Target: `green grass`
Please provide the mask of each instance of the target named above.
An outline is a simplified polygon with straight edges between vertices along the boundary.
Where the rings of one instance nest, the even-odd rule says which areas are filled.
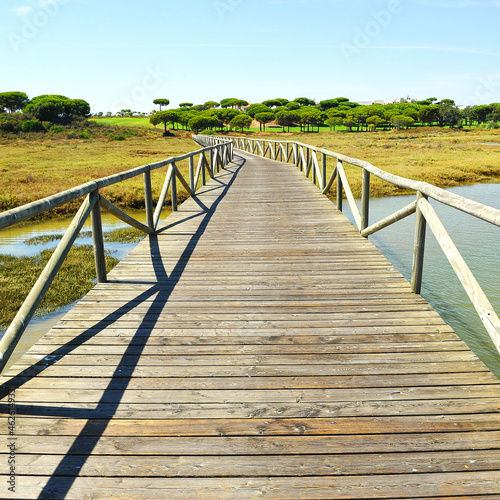
[[[104,234],[104,241],[111,243],[118,243],[123,244],[138,243],[144,238],[145,234],[141,231],[137,229],[130,227],[125,228],[121,228]]]
[[[121,228],[108,232],[104,232],[104,241],[110,243],[117,243],[122,244],[137,243],[141,241],[144,236],[143,232],[132,227],[128,227],[126,228]],[[31,246],[40,245],[61,240],[63,236],[62,234],[44,234],[29,239],[24,242],[27,245]],[[85,238],[92,238],[92,231],[85,231],[78,234],[78,239]]]
[[[139,127],[154,128],[149,121],[149,118],[137,117],[113,117],[109,118],[94,118],[90,121],[94,121],[99,124],[106,125],[110,125],[124,127]]]
[[[71,249],[65,261],[37,311],[36,315],[39,316],[53,312],[79,299],[91,290],[94,286],[95,272],[93,249],[89,244],[82,246],[76,246]],[[10,323],[21,306],[52,254],[52,250],[45,250],[33,257],[21,257],[0,255],[0,328],[6,328]],[[108,255],[105,260],[108,273],[119,261]]]
[[[55,139],[49,138],[33,141],[22,141],[14,140],[4,142],[0,148],[0,211],[10,209],[54,194],[99,178],[104,177],[146,164],[200,149],[192,140],[189,133],[177,132],[175,137],[163,138],[153,131],[141,136],[131,136],[125,141],[119,141],[106,139],[80,140]],[[143,177],[140,176],[102,190],[103,195],[122,209],[131,208],[142,209],[144,205]],[[153,199],[157,200],[161,191],[167,168],[152,172]],[[75,213],[83,200],[78,200],[46,214],[47,219]],[[188,175],[189,163],[187,160],[177,164],[185,176]],[[179,192],[181,199],[187,196],[180,185]]]
[[[44,245],[42,244],[50,243],[56,241],[58,241],[62,239],[63,235],[59,234],[46,234],[42,235],[36,236],[24,241],[25,244],[29,246]],[[82,234],[80,234],[79,237],[82,237]]]

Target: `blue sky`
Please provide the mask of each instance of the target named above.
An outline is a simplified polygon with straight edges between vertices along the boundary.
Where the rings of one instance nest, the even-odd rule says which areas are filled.
[[[282,97],[290,99],[303,96],[320,100],[341,96],[360,101],[379,99],[388,101],[408,95],[421,99],[429,97],[452,98],[459,104],[500,103],[500,46],[499,42],[500,0],[186,0],[123,0],[116,2],[101,0],[4,0],[0,5],[0,62],[1,66],[0,91],[20,90],[32,97],[45,93],[57,93],[89,101],[93,112],[130,108],[137,111],[152,111],[152,100],[159,97],[169,98],[173,107],[184,101],[196,103],[234,97],[256,102],[269,98]]]

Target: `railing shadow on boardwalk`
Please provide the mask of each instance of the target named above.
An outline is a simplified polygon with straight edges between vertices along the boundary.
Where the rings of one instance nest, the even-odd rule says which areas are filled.
[[[65,498],[78,474],[104,433],[110,421],[113,417],[128,386],[132,375],[138,364],[144,349],[158,319],[158,314],[154,312],[147,312],[135,335],[131,340],[120,362],[116,367],[109,384],[104,390],[101,398],[94,409],[88,410],[20,405],[16,406],[17,415],[34,416],[48,416],[66,418],[89,419],[81,431],[47,483],[38,498],[42,499]],[[164,267],[158,241],[157,235],[149,235],[151,259],[158,283],[93,326],[91,337],[86,331],[74,339],[71,344],[62,346],[39,362],[15,376],[0,388],[0,400],[6,398],[10,391],[17,389],[81,345],[87,340],[110,327],[110,318],[113,323],[156,294],[148,311],[154,311],[157,306],[165,304],[180,279],[197,244],[220,203],[233,183],[245,162],[243,158],[235,156],[233,163],[237,166],[231,179],[225,185],[220,178],[212,179],[225,187],[209,209],[193,195],[193,199],[204,212],[165,226],[159,233],[178,224],[199,216],[204,216],[197,230],[191,238],[169,277]],[[7,403],[1,403],[0,411],[5,412]]]

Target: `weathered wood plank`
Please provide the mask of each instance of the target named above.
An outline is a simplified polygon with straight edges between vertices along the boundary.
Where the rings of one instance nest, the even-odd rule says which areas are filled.
[[[18,436],[42,435],[51,436],[164,436],[249,436],[344,435],[379,434],[428,433],[430,425],[434,432],[463,432],[500,430],[500,414],[473,414],[471,415],[456,415],[453,420],[447,420],[439,416],[402,416],[339,418],[267,419],[226,419],[222,420],[206,419],[149,420],[145,419],[113,419],[109,421],[97,419],[87,420],[62,417],[58,419],[29,417],[24,418],[16,427]]]
[[[500,467],[500,459],[497,450],[477,450],[472,453],[467,451],[415,453],[401,453],[369,454],[280,456],[278,460],[262,456],[214,456],[194,457],[190,456],[162,457],[161,462],[157,457],[143,456],[105,456],[93,455],[86,460],[79,470],[79,477],[199,477],[259,477],[280,476],[289,477],[312,476],[342,476],[404,473],[409,474],[439,473],[445,470],[449,472],[478,471],[488,471],[492,467]],[[69,476],[75,473],[75,461],[63,461],[63,455],[24,455],[18,455],[18,469],[22,475],[53,475],[57,467],[58,474]],[[0,461],[7,456],[0,455]]]
[[[251,377],[218,377],[212,376],[204,377],[137,377],[131,378],[127,387],[131,390],[141,391],[148,390],[228,390],[237,388],[241,390],[302,389],[327,389],[382,388],[389,387],[401,390],[406,387],[441,387],[444,397],[450,385],[461,386],[483,386],[487,384],[497,384],[498,380],[489,372],[476,372],[472,373],[454,373],[452,378],[449,374],[434,374],[424,377],[417,375],[396,374],[383,376],[358,375],[346,376],[314,376],[292,377],[287,376]],[[23,389],[48,389],[52,388],[82,390],[86,389],[101,390],[107,389],[112,381],[111,377],[83,377],[76,379],[69,377],[61,377],[56,381],[42,373],[38,376],[33,378],[22,376],[9,382],[9,377],[1,381],[3,387],[17,387],[22,384]]]
[[[425,376],[436,373],[454,374],[459,373],[478,373],[488,372],[487,368],[480,362],[456,362],[408,363],[409,362],[385,364],[314,364],[291,365],[284,364],[260,365],[237,365],[231,364],[224,366],[215,364],[209,365],[164,365],[160,371],[157,365],[136,365],[132,374],[127,371],[124,377],[131,378],[157,377],[162,378],[185,378],[209,376],[214,377],[258,377],[281,376],[285,375],[299,377],[334,376],[378,375],[397,374],[421,374]],[[56,359],[39,362],[35,365],[31,363],[27,364],[22,357],[19,363],[7,370],[5,374],[8,378],[18,375],[32,377],[41,374],[45,377],[85,377],[89,375],[88,365],[59,365],[55,363]],[[120,378],[120,372],[115,373],[113,365],[95,365],[92,371],[92,377],[111,377]]]
[[[491,394],[491,386],[476,385],[440,387],[413,387],[326,389],[274,389],[270,390],[252,389],[218,389],[214,390],[193,388],[188,390],[176,389],[178,390],[160,389],[138,390],[126,388],[114,389],[107,388],[95,390],[90,382],[87,389],[69,389],[52,387],[47,389],[38,388],[34,389],[21,388],[16,391],[16,400],[19,404],[36,403],[41,400],[52,404],[62,401],[79,403],[83,402],[118,403],[124,399],[131,404],[154,404],[160,402],[164,404],[212,404],[221,402],[230,403],[266,403],[273,404],[302,403],[306,404],[317,403],[327,403],[331,401],[345,402],[384,401],[425,401],[435,399],[439,400],[444,399],[488,398]]]

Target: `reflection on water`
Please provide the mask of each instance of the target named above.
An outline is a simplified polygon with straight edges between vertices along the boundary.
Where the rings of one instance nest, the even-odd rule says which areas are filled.
[[[457,333],[488,366],[493,372],[500,376],[500,355],[496,350],[468,297],[429,228],[428,227],[425,255],[422,294],[450,325],[454,328]],[[500,312],[500,269],[498,265],[498,257],[500,253],[500,228],[431,200],[432,204],[457,247],[497,312]],[[410,281],[411,275],[415,217],[414,215],[370,237],[370,239],[405,277]],[[449,190],[460,195],[500,209],[500,184],[481,184],[477,185],[452,188]],[[415,196],[375,199],[371,200],[370,209],[370,222],[375,222],[403,207],[415,199]],[[347,206],[345,213],[352,221],[352,216]]]
[[[6,255],[9,254],[17,256],[33,256],[37,254],[41,251],[48,248],[54,248],[59,242],[51,242],[40,245],[28,245],[24,242],[34,237],[44,235],[62,235],[67,229],[72,219],[70,218],[61,219],[35,222],[35,223],[17,225],[1,230],[0,235],[0,254]],[[105,232],[124,227],[128,227],[125,223],[108,213],[102,212],[102,219],[103,229]],[[128,214],[141,222],[145,222],[145,211],[137,211],[135,212],[127,211]],[[106,247],[115,250],[120,251],[124,250],[128,253],[130,249],[122,248],[127,245],[111,244],[106,243]],[[92,237],[78,239],[78,244],[92,244]],[[82,230],[87,232],[91,230],[90,217]]]

